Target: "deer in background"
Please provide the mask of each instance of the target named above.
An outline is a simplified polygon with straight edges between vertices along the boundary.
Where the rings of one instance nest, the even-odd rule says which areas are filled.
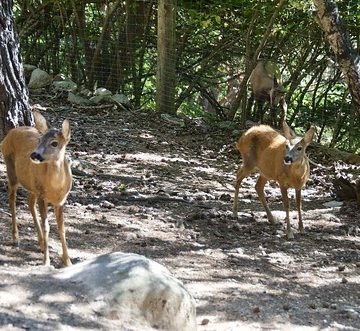
[[[19,245],[19,236],[16,218],[16,192],[19,184],[28,191],[28,203],[37,231],[40,248],[44,255],[43,261],[46,266],[50,265],[48,244],[49,236],[49,226],[47,216],[48,203],[52,203],[63,250],[62,259],[66,267],[71,265],[67,247],[64,226],[63,207],[72,184],[72,178],[71,169],[65,155],[65,150],[70,138],[70,128],[69,121],[65,119],[60,130],[54,128],[48,129],[46,119],[38,112],[34,112],[36,128],[25,126],[11,129],[2,142],[2,151],[7,170],[9,203],[12,219],[12,237],[15,244]],[[40,225],[36,212],[36,203],[38,203],[41,221]]]
[[[259,61],[250,76],[250,83],[257,106],[257,116],[261,123],[263,123],[264,117],[264,105],[267,100],[269,102],[271,111],[271,120],[273,125],[276,125],[276,117],[275,108],[281,103],[282,110],[280,120],[280,124],[286,119],[287,111],[287,106],[284,95],[285,91],[282,85],[282,79],[280,71],[277,65],[270,61]]]
[[[283,125],[283,130],[284,136],[279,133],[267,125],[261,125],[255,126],[243,133],[236,145],[242,157],[242,166],[238,169],[236,179],[233,209],[234,217],[237,217],[239,188],[243,179],[248,176],[256,169],[260,172],[255,188],[260,201],[265,209],[268,219],[271,224],[275,223],[274,218],[267,204],[264,193],[264,186],[270,180],[274,180],[278,182],[281,190],[283,204],[286,214],[286,234],[288,239],[292,239],[294,236],[291,228],[289,216],[289,201],[287,192],[289,188],[295,188],[296,196],[296,203],[298,214],[299,229],[300,233],[304,233],[301,211],[302,206],[301,195],[301,189],[308,180],[310,172],[310,168],[308,159],[305,153],[307,147],[312,140],[315,131],[312,127],[305,133],[304,137],[297,136],[284,120]]]

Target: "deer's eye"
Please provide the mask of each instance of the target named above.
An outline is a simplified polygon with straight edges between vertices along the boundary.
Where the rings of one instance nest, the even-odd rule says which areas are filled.
[[[53,143],[52,141],[50,145],[53,147],[57,147],[58,146],[58,142],[57,141],[53,141]]]
[[[301,151],[302,150],[302,146],[298,146],[297,149],[297,151]]]

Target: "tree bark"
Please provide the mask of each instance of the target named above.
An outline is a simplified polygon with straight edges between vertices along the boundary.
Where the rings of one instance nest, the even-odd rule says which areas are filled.
[[[158,42],[157,46],[158,52],[157,75],[156,107],[158,112],[174,114],[176,113],[175,102],[175,84],[176,80],[175,77],[176,73],[175,71],[176,65],[175,50],[176,8],[176,0],[159,0],[158,7]]]
[[[360,57],[355,52],[351,44],[350,38],[341,20],[336,2],[333,0],[313,0],[317,9],[316,14],[317,21],[324,33],[335,55],[336,60],[347,81],[348,87],[352,97],[353,105],[359,117],[360,115]]]
[[[10,128],[25,125],[34,125],[32,114],[30,110],[27,88],[25,84],[25,80],[22,67],[22,63],[19,50],[19,42],[14,30],[14,26],[12,16],[12,12],[13,0],[2,0],[0,4],[0,139],[2,140]]]

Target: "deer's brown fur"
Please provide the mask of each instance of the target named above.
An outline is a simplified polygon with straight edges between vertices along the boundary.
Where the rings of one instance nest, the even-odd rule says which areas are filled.
[[[19,243],[19,234],[16,219],[16,193],[18,185],[23,186],[28,192],[28,203],[36,228],[40,247],[44,254],[44,264],[49,266],[50,262],[48,246],[49,226],[47,216],[48,203],[53,205],[54,211],[63,251],[62,259],[66,266],[71,265],[66,242],[63,213],[63,207],[72,184],[72,176],[70,166],[65,155],[65,150],[70,138],[70,128],[68,119],[64,120],[61,130],[53,129],[48,129],[45,118],[38,112],[34,112],[36,127],[22,127],[11,129],[2,142],[2,151],[7,170],[9,197],[9,204],[12,217],[12,237],[15,243]],[[38,203],[40,213],[41,223],[39,221],[36,212],[36,203]]]
[[[246,131],[240,138],[236,145],[242,157],[242,165],[237,172],[233,210],[234,216],[237,217],[239,188],[243,179],[256,170],[260,173],[260,175],[255,186],[259,199],[266,210],[267,216],[270,223],[274,223],[274,218],[267,204],[264,193],[264,187],[268,180],[272,180],[277,181],[281,189],[283,204],[286,212],[287,234],[287,238],[293,238],[293,233],[291,229],[289,217],[289,202],[287,192],[288,188],[294,188],[296,193],[296,204],[298,212],[299,224],[300,233],[304,231],[301,212],[301,189],[309,178],[310,170],[309,162],[305,152],[313,137],[314,133],[313,127],[305,133],[304,137],[300,137],[283,122],[283,127],[284,135],[280,134],[269,126],[265,125],[261,125],[255,126]]]

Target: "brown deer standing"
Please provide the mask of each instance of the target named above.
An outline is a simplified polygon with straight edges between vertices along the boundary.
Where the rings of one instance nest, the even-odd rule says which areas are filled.
[[[34,112],[36,127],[20,127],[10,130],[2,142],[2,150],[7,170],[9,197],[9,204],[12,217],[12,239],[18,246],[19,236],[16,218],[16,192],[19,184],[29,192],[28,199],[28,205],[34,221],[38,236],[39,245],[44,254],[44,265],[50,265],[49,251],[48,247],[49,227],[47,216],[48,202],[53,205],[59,234],[61,241],[63,253],[62,259],[66,266],[71,265],[66,242],[63,213],[63,207],[72,184],[72,178],[71,169],[65,155],[65,150],[70,138],[70,129],[69,122],[66,118],[62,125],[62,130],[48,128],[45,118],[38,112]],[[41,221],[41,225],[36,214],[36,202],[38,203]]]
[[[274,62],[268,61],[259,61],[250,76],[250,83],[257,106],[257,118],[262,124],[264,119],[264,105],[267,100],[270,104],[271,116],[272,125],[281,124],[286,119],[287,113],[287,105],[285,99],[285,90],[282,84],[282,79],[280,70]],[[281,107],[281,114],[279,123],[276,120],[276,113],[275,109],[280,103]]]
[[[269,222],[274,225],[274,218],[267,204],[264,193],[264,187],[268,180],[274,180],[278,182],[281,190],[283,204],[286,212],[287,238],[290,239],[294,237],[290,224],[289,215],[289,202],[287,192],[288,188],[295,188],[296,196],[296,204],[298,213],[299,229],[300,233],[304,233],[301,211],[301,189],[309,178],[310,170],[309,162],[305,152],[313,137],[314,133],[314,129],[310,128],[305,134],[303,138],[296,135],[294,131],[289,128],[285,121],[283,125],[284,136],[279,133],[267,125],[261,125],[255,126],[246,131],[240,138],[236,146],[241,154],[243,162],[237,173],[233,209],[234,217],[237,217],[239,188],[243,179],[248,176],[256,169],[261,173],[255,186],[259,199],[265,209]]]

